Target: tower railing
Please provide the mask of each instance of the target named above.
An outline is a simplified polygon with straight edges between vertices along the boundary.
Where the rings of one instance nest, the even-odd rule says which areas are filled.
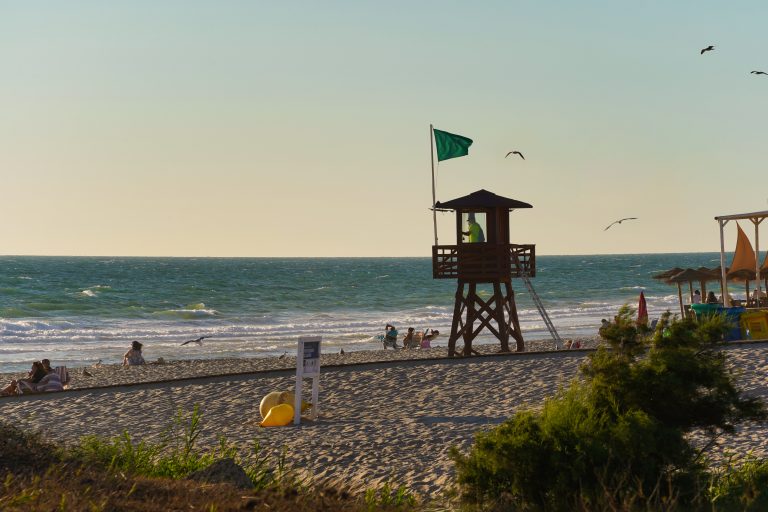
[[[502,244],[480,243],[466,243],[458,245],[443,245],[433,246],[432,254],[433,264],[433,278],[438,279],[461,279],[479,281],[494,281],[500,278],[507,278],[520,277],[524,275],[535,277],[535,244]]]

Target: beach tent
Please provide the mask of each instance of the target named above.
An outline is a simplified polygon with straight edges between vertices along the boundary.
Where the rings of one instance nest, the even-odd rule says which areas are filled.
[[[746,287],[746,298],[749,299],[749,280],[759,280],[755,267],[756,255],[748,238],[737,222],[737,242],[732,261],[730,266],[726,274],[726,279],[732,281],[744,282]]]
[[[768,211],[761,211],[757,212],[720,216],[714,218],[718,221],[720,232],[720,236],[721,288],[724,304],[727,308],[731,305],[727,292],[727,277],[725,268],[725,257],[724,226],[731,220],[739,220],[746,219],[752,222],[754,226],[754,239],[755,243],[753,252],[755,275],[758,275],[760,271],[760,263],[758,258],[759,250],[759,234],[758,227],[763,220],[768,217]],[[761,285],[758,278],[757,283],[758,296],[760,293]]]

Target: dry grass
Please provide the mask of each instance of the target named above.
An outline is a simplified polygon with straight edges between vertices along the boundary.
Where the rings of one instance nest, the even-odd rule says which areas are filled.
[[[183,479],[149,478],[108,470],[98,464],[89,464],[61,456],[61,451],[36,434],[27,434],[13,427],[0,423],[0,510],[5,512],[92,511],[140,512],[161,511],[199,511],[216,512],[241,510],[308,511],[357,511],[372,510],[370,505],[342,490],[330,488],[302,489],[278,485],[262,490],[250,492],[238,489],[228,484],[207,484]],[[375,505],[376,510],[398,508]]]

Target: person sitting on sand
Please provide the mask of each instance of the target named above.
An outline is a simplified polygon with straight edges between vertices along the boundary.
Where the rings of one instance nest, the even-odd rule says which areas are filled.
[[[55,370],[51,367],[50,360],[48,359],[42,359],[41,362],[42,365],[47,374],[53,373]]]
[[[46,359],[42,359],[41,362],[48,376],[54,376],[43,380],[46,382],[40,382],[48,389],[44,389],[44,391],[58,391],[63,390],[65,386],[69,383],[70,379],[68,371],[65,366],[60,366],[55,368],[51,367],[50,360]]]
[[[412,348],[416,348],[414,336],[415,334],[415,330],[413,327],[409,327],[407,333],[404,337],[402,341],[403,344],[403,348],[407,349]]]
[[[710,291],[707,296],[707,301],[706,299],[707,304],[717,304],[718,300],[714,292]]]
[[[142,365],[146,363],[143,357],[141,352],[143,344],[137,341],[132,341],[132,348],[125,353],[123,361],[123,366],[127,366]]]
[[[433,329],[427,334],[426,329],[424,335],[422,338],[420,346],[421,349],[427,349],[431,348],[431,341],[435,339],[439,335],[439,331]]]
[[[398,348],[397,341],[398,332],[395,326],[391,324],[387,323],[385,327],[384,347],[385,349],[390,345],[396,349]]]
[[[17,380],[13,380],[4,388],[0,391],[0,395],[5,396],[20,394],[23,390],[32,388],[46,376],[46,372],[41,362],[39,361],[34,361],[27,377]]]

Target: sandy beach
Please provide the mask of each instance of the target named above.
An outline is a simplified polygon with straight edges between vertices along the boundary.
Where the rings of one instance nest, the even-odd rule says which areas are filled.
[[[319,480],[329,480],[360,489],[388,482],[405,485],[424,497],[436,497],[452,480],[453,469],[447,453],[452,445],[467,449],[475,433],[500,423],[522,407],[535,407],[578,374],[578,368],[590,350],[549,351],[455,359],[446,359],[444,347],[427,351],[372,351],[323,356],[319,420],[296,427],[260,428],[258,406],[262,396],[271,391],[294,388],[293,358],[226,361],[182,361],[128,368],[114,366],[88,367],[94,377],[84,378],[81,369],[73,369],[73,389],[62,393],[5,398],[0,400],[0,413],[6,420],[30,429],[40,429],[56,441],[71,442],[84,435],[112,436],[125,431],[140,439],[157,439],[179,409],[189,412],[198,403],[203,413],[202,445],[213,446],[221,435],[247,449],[254,438],[275,455],[284,448],[288,464]],[[729,345],[727,349],[747,393],[768,399],[768,342]],[[712,452],[716,459],[724,450],[768,456],[768,424],[750,424],[725,440]],[[488,345],[483,352],[492,352],[496,347]],[[174,379],[159,383],[160,377]]]

